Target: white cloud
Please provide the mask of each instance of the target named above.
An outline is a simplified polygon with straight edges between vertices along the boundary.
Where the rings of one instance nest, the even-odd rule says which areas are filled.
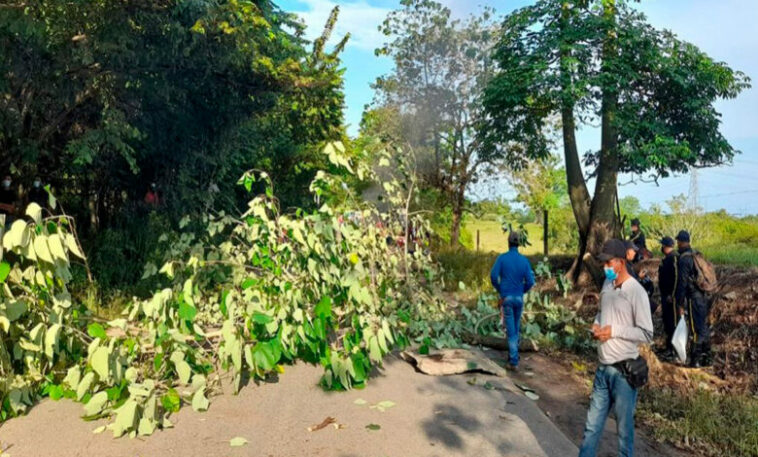
[[[364,0],[352,2],[325,0],[301,0],[307,7],[306,11],[295,11],[303,20],[307,26],[306,37],[312,40],[320,35],[332,9],[339,4],[340,12],[336,26],[329,43],[333,45],[343,38],[349,32],[351,36],[347,46],[372,52],[384,43],[384,36],[379,32],[378,27],[383,21],[391,10],[386,8],[376,7],[369,4]]]

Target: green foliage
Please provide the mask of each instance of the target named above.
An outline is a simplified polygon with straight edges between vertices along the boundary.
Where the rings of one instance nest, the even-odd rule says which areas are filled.
[[[54,218],[42,219],[40,207],[32,203],[27,209],[29,220],[17,219],[2,237],[0,270],[3,286],[0,290],[0,406],[0,420],[21,413],[38,399],[38,386],[58,379],[61,367],[75,363],[84,349],[80,337],[82,310],[74,303],[68,290],[71,262],[78,258],[83,260],[83,254],[71,229],[71,221],[66,218]],[[59,397],[64,394],[52,383],[48,386],[50,395]]]
[[[641,397],[640,405],[642,420],[648,424],[657,438],[711,457],[743,456],[748,457],[758,457],[758,401],[753,397],[720,394],[703,390],[684,394],[666,389],[659,390],[647,389]]]
[[[125,2],[118,0],[73,3],[65,0],[23,1],[3,2],[0,24],[0,169],[9,169],[24,182],[39,174],[52,185],[69,213],[79,221],[84,238],[92,239],[97,231],[110,228],[119,232],[137,212],[134,204],[143,200],[148,183],[157,182],[162,210],[173,224],[186,213],[201,214],[212,208],[230,211],[247,203],[246,193],[234,185],[240,171],[254,167],[269,171],[285,204],[312,205],[307,190],[318,168],[326,163],[319,151],[325,140],[341,139],[343,95],[339,55],[344,47],[344,39],[333,51],[324,49],[337,17],[335,9],[323,35],[311,51],[302,36],[304,25],[269,1],[205,1]],[[148,256],[150,251],[139,252],[142,233],[107,233],[93,243],[98,269],[105,269],[99,258],[127,259],[125,271],[105,271],[104,284],[130,282],[135,274],[134,265]],[[116,252],[113,246],[124,240],[124,250]],[[97,255],[97,248],[111,249]]]
[[[26,320],[16,322],[28,307],[12,303],[0,309],[13,339],[0,348],[13,347],[14,361],[3,365],[3,396],[8,396],[13,414],[34,401],[36,382],[49,381],[43,392],[54,397],[66,396],[82,402],[86,418],[111,417],[109,428],[115,436],[150,435],[158,428],[171,426],[170,415],[189,403],[197,412],[206,410],[225,373],[230,373],[236,391],[247,377],[261,378],[284,371],[284,365],[299,359],[324,366],[323,386],[333,390],[364,386],[373,367],[395,346],[407,345],[407,323],[440,314],[443,304],[434,300],[428,286],[436,280],[436,265],[419,250],[414,255],[387,243],[380,221],[395,232],[402,228],[389,215],[408,198],[397,181],[384,181],[391,212],[381,213],[369,205],[356,206],[354,198],[309,211],[281,212],[267,173],[250,171],[238,181],[245,188],[262,185],[265,192],[253,198],[239,219],[223,214],[206,219],[204,235],[182,234],[167,253],[171,257],[161,269],[147,267],[144,277],[165,276],[167,286],[148,299],[133,301],[119,317],[106,322],[71,322],[64,310],[73,309],[70,297],[60,292],[44,302],[53,312],[40,308],[33,329]],[[19,221],[5,237],[8,247],[27,257],[30,242],[37,257],[57,262],[65,253],[60,243],[78,250],[63,231],[47,234],[57,226],[49,224],[39,233]],[[341,144],[328,145],[324,153],[335,168],[345,169],[364,180],[374,177],[367,163],[350,160]],[[331,189],[344,189],[340,176],[319,171],[310,188],[317,199],[338,202]],[[9,276],[61,288],[66,284],[59,278],[44,279],[51,268],[40,263],[41,272],[14,268]],[[14,378],[6,375],[12,362],[26,366]],[[56,263],[55,273],[65,278],[65,265]],[[56,370],[53,376],[45,377],[54,361]],[[424,227],[423,220],[413,217],[410,222]],[[19,387],[15,382],[20,376],[27,381]],[[351,210],[357,217],[343,218]]]
[[[484,131],[496,137],[497,142],[517,141],[523,144],[527,157],[544,157],[547,152],[546,128],[550,118],[568,107],[582,123],[599,119],[601,112],[618,108],[613,124],[618,143],[618,171],[642,174],[647,173],[665,177],[672,172],[684,172],[691,167],[717,164],[732,157],[735,151],[719,131],[720,116],[713,105],[717,99],[735,97],[750,84],[748,77],[707,56],[692,44],[679,40],[672,32],[656,30],[648,24],[645,16],[621,0],[611,4],[597,0],[572,5],[556,0],[541,0],[532,6],[518,10],[506,18],[495,56],[501,69],[488,86],[484,102],[492,124]],[[600,166],[600,151],[589,151],[584,158],[590,167]]]
[[[504,333],[497,304],[497,298],[493,295],[484,293],[479,295],[476,304],[472,309],[461,307],[457,315],[449,311],[442,319],[413,322],[410,328],[411,334],[415,336],[415,341],[421,345],[420,352],[425,353],[433,349],[464,347],[469,335],[502,337]],[[593,345],[589,332],[583,331],[589,325],[578,317],[575,312],[556,302],[547,294],[533,291],[525,295],[525,305],[522,320],[522,337],[536,342],[543,347],[561,348],[581,352],[585,352],[591,349]]]

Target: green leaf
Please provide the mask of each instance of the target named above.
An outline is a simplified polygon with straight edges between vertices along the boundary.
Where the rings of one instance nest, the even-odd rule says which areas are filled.
[[[377,431],[381,429],[381,426],[377,424],[373,424],[373,423],[365,426],[366,429],[370,431]]]
[[[88,391],[94,379],[95,374],[93,372],[89,372],[82,378],[77,387],[76,392],[76,397],[79,402],[82,399]]]
[[[15,321],[27,312],[27,306],[25,302],[21,301],[14,301],[16,302],[9,303],[6,307],[5,313],[10,322]]]
[[[60,334],[61,328],[61,324],[54,324],[46,331],[45,336],[45,353],[49,360],[52,360],[58,343],[58,339]]]
[[[161,398],[161,404],[166,411],[171,412],[178,412],[181,407],[181,398],[178,393],[175,389],[171,388]]]
[[[179,318],[186,321],[192,322],[197,314],[197,309],[193,306],[184,301],[179,304],[178,314]]]
[[[109,377],[109,348],[101,346],[96,348],[91,357],[91,365],[94,372],[98,375],[101,380],[107,380]]]
[[[34,223],[38,225],[42,223],[42,207],[32,201],[26,208],[26,215],[30,217],[34,220]]]
[[[192,407],[195,411],[199,412],[206,411],[209,406],[209,402],[205,395],[205,388],[201,388],[194,393],[192,400]]]
[[[91,337],[95,338],[99,338],[103,340],[107,338],[107,335],[103,327],[98,323],[90,323],[87,328],[87,332]]]
[[[244,438],[240,437],[235,437],[230,440],[229,443],[231,447],[240,447],[245,445],[249,442]]]
[[[323,296],[317,305],[314,311],[315,315],[319,317],[325,318],[331,316],[332,308],[332,303],[331,298],[327,296]]]
[[[175,363],[177,373],[179,376],[179,380],[184,384],[188,384],[192,373],[192,371],[188,363],[183,360],[179,361]]]
[[[9,263],[4,261],[0,263],[0,283],[4,283],[11,269],[11,267]]]
[[[360,398],[356,400],[355,399],[354,404],[359,405],[366,405],[367,403],[367,401],[363,399]]]
[[[273,321],[273,318],[265,314],[258,312],[257,312],[253,314],[252,319],[254,323],[264,325],[269,323]]]
[[[106,404],[108,400],[108,395],[104,390],[93,395],[90,399],[84,406],[85,416],[93,416],[98,414],[102,411]]]

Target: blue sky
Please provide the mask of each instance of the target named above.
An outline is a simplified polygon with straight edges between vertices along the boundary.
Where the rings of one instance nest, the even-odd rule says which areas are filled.
[[[757,0],[643,0],[639,8],[645,12],[653,26],[673,30],[679,37],[695,44],[717,60],[725,61],[733,68],[743,71],[754,79],[753,84],[758,86],[758,9]],[[399,6],[397,0],[281,0],[277,3],[286,10],[298,13],[308,26],[308,33],[311,38],[320,32],[332,7],[339,4],[341,12],[334,36],[335,41],[349,32],[352,37],[344,53],[346,105],[345,117],[351,134],[355,134],[365,105],[371,103],[373,95],[370,85],[378,76],[389,73],[393,67],[389,59],[376,57],[373,51],[385,41],[377,28],[389,11]],[[743,153],[735,159],[733,166],[698,171],[699,203],[710,211],[723,208],[735,214],[758,214],[758,87],[744,92],[735,100],[720,101],[717,106],[723,115],[723,132],[733,145]],[[659,185],[638,183],[624,185],[619,188],[620,196],[636,195],[645,207],[655,203],[662,204],[674,195],[689,193],[690,176],[680,176],[659,181]],[[528,0],[441,0],[460,18],[479,10],[480,5],[492,6],[502,15],[532,2]],[[599,148],[599,131],[587,128],[578,133],[580,151]],[[511,194],[506,184],[496,181],[488,186],[475,189],[474,195],[498,195],[507,197]],[[620,177],[620,182],[627,182],[629,177]]]

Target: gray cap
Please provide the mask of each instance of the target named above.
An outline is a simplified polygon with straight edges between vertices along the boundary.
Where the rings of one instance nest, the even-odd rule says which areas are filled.
[[[627,249],[624,241],[617,239],[612,239],[605,242],[602,249],[601,253],[596,257],[602,262],[607,262],[607,261],[615,258],[624,259],[626,258],[626,253]]]

